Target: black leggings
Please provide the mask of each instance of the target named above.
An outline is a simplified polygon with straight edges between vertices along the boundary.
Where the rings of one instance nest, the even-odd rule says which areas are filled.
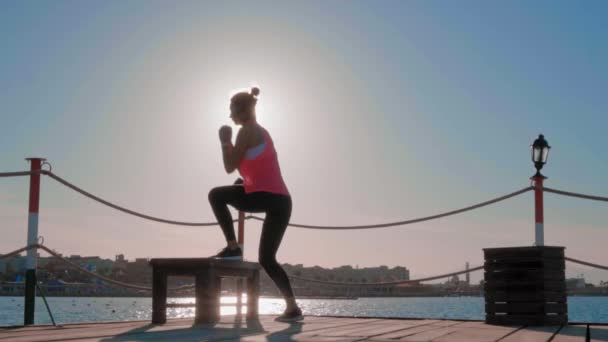
[[[293,292],[287,275],[276,259],[276,254],[288,224],[291,215],[292,203],[290,196],[265,192],[259,192],[245,193],[243,185],[232,185],[213,188],[209,193],[209,201],[217,220],[221,227],[227,241],[236,240],[232,216],[228,208],[228,204],[241,211],[258,213],[265,212],[266,216],[262,229],[259,248],[259,263],[266,271],[269,276],[275,283],[284,297],[293,297]]]

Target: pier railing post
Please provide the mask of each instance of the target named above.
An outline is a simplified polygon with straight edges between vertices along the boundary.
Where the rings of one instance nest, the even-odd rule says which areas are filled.
[[[29,209],[28,214],[28,223],[27,246],[38,243],[38,218],[40,194],[40,171],[45,158],[27,158],[31,165],[31,171],[36,172],[30,175]],[[36,285],[37,249],[28,249],[27,253],[25,281],[24,325],[29,325],[34,324]]]
[[[545,177],[541,175],[532,177],[534,184],[535,206],[535,246],[544,246],[544,215],[543,192],[543,182]]]

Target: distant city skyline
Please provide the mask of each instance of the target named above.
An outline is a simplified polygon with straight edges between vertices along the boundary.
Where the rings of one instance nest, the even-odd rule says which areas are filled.
[[[283,175],[293,198],[292,222],[329,225],[369,224],[421,217],[470,205],[526,187],[533,172],[528,146],[542,132],[552,147],[545,173],[547,187],[608,196],[605,130],[608,125],[608,61],[607,27],[608,1],[487,2],[483,1],[295,2],[228,2],[180,1],[27,2],[10,0],[0,3],[0,84],[4,85],[0,97],[0,172],[29,169],[24,157],[46,157],[55,173],[94,194],[139,212],[180,221],[214,221],[206,195],[212,187],[232,183],[239,175],[224,173],[217,131],[222,124],[229,124],[228,102],[231,91],[257,84],[261,89],[257,118],[274,138]],[[483,263],[483,247],[530,246],[534,240],[533,197],[529,193],[494,205],[452,217],[400,227],[365,230],[326,231],[289,227],[277,255],[279,263],[312,265],[407,266],[414,278],[460,270],[467,261],[473,267]],[[61,253],[113,257],[112,251],[123,250],[127,257],[202,257],[214,254],[226,244],[219,227],[181,227],[147,221],[107,208],[70,190],[45,176],[42,180],[39,231],[47,246]],[[545,194],[545,244],[566,246],[567,256],[605,264],[606,204]],[[0,178],[0,253],[11,251],[26,245],[28,178]],[[256,261],[261,222],[246,222],[245,259]],[[608,280],[608,273],[567,263],[567,276],[583,273],[592,282]],[[475,272],[470,281],[477,283],[483,274]]]

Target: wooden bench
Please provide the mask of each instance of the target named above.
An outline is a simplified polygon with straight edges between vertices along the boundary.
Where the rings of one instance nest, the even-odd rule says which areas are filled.
[[[260,267],[258,263],[208,258],[154,258],[149,262],[153,269],[153,281],[152,324],[162,324],[166,322],[167,294],[167,282],[168,276],[195,276],[195,323],[211,323],[219,321],[220,311],[221,278],[228,277],[246,278],[247,288],[247,319],[258,319],[259,279],[259,273]]]

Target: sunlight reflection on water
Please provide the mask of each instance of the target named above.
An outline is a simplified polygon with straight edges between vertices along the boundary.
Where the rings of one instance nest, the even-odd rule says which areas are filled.
[[[419,297],[417,298],[360,298],[356,300],[330,299],[296,299],[306,315],[366,316],[385,317],[403,317],[484,320],[484,299],[480,297]],[[152,298],[134,298],[50,297],[48,301],[56,321],[60,324],[66,323],[139,320],[150,320],[152,311]],[[603,323],[608,323],[608,297],[568,297],[568,309],[570,321]],[[23,324],[23,297],[0,297],[0,326]],[[281,314],[285,308],[285,301],[281,298],[262,297],[259,301],[259,314]],[[195,307],[167,308],[167,318],[187,318],[194,317]],[[36,324],[50,324],[50,318],[41,299],[37,297],[35,319]],[[168,303],[194,303],[194,298],[169,298]],[[236,314],[236,306],[221,306],[221,315]],[[222,296],[220,302],[223,304],[236,303],[236,296]],[[246,295],[243,299],[242,314],[246,313]]]

